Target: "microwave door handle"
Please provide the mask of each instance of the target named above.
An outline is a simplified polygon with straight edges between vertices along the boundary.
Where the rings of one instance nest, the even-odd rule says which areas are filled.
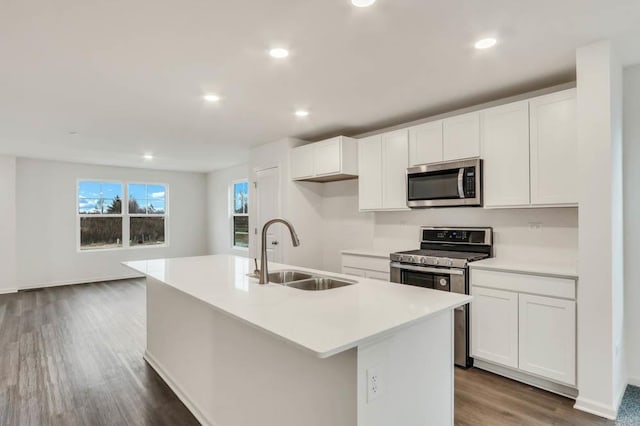
[[[458,186],[459,198],[463,199],[464,197],[465,199],[464,186],[464,173],[465,169],[460,167],[458,175]]]

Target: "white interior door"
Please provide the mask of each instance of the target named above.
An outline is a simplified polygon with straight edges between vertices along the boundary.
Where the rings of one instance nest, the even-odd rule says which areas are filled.
[[[276,167],[257,171],[256,175],[257,213],[257,218],[256,239],[257,243],[258,257],[262,251],[261,235],[263,226],[267,221],[281,216],[280,203],[279,168]],[[269,228],[267,236],[267,256],[269,261],[282,262],[283,257],[282,248],[282,224],[274,224]]]

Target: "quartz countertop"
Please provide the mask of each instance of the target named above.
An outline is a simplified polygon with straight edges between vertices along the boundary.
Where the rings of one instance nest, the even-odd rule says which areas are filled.
[[[570,258],[561,258],[551,259],[532,256],[529,259],[501,257],[497,257],[476,261],[469,263],[471,269],[491,270],[505,272],[509,272],[551,276],[574,279],[578,279],[578,273],[577,260]]]
[[[259,285],[256,279],[246,275],[253,271],[253,260],[243,257],[227,255],[206,256],[122,262],[127,266],[193,297],[218,310],[270,333],[312,353],[322,359],[366,343],[443,312],[470,302],[472,297],[463,295],[364,278],[356,278],[357,284],[323,291],[306,291],[277,284]],[[340,278],[354,280],[355,277],[269,262],[269,271],[292,269]]]
[[[393,251],[378,249],[347,249],[340,252],[343,254],[372,257],[389,259],[390,255]]]

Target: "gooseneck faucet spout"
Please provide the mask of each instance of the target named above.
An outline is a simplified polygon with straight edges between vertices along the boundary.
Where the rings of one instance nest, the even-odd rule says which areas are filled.
[[[283,223],[288,229],[291,236],[293,246],[296,247],[300,245],[300,242],[296,232],[292,224],[287,220],[280,218],[276,218],[266,222],[262,228],[261,243],[261,264],[259,280],[259,284],[267,284],[268,282],[267,250],[267,232],[269,227],[275,223]]]

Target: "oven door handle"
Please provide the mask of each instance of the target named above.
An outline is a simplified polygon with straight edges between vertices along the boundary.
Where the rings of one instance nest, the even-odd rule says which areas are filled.
[[[404,264],[397,262],[391,262],[390,266],[393,268],[415,271],[420,272],[429,272],[441,274],[460,275],[465,275],[465,271],[462,269],[454,269],[440,268],[428,267],[416,266]]]
[[[458,186],[459,198],[463,199],[465,198],[464,185],[464,175],[465,169],[460,167],[458,175],[458,180],[457,182]]]

